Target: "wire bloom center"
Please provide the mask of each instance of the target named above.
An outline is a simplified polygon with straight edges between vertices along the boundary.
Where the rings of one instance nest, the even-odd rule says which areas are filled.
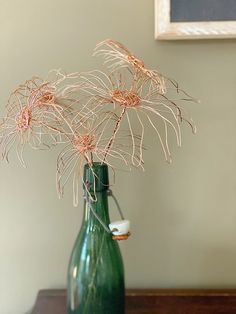
[[[24,131],[28,129],[29,128],[32,117],[32,113],[30,109],[28,108],[24,108],[18,115],[16,118],[16,120],[17,130],[22,131]]]
[[[127,90],[121,90],[117,89],[113,91],[112,95],[112,99],[113,101],[118,103],[122,106],[127,107],[135,107],[139,105],[141,101],[140,97],[135,92]]]
[[[142,69],[144,68],[144,62],[133,56],[134,55],[129,54],[128,56],[127,54],[127,59],[129,63],[133,65],[134,67]]]
[[[85,134],[83,135],[79,135],[74,138],[73,143],[75,147],[79,152],[79,153],[83,154],[90,151],[93,151],[95,147],[94,141],[95,139],[95,135],[91,134]]]
[[[55,95],[52,93],[48,91],[46,92],[45,92],[41,95],[37,101],[37,105],[41,106],[41,105],[54,103],[55,101]]]

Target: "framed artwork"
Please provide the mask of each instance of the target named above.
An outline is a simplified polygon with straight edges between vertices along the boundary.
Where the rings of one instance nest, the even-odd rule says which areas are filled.
[[[236,0],[155,0],[155,38],[167,40],[186,39],[223,38],[236,38]]]

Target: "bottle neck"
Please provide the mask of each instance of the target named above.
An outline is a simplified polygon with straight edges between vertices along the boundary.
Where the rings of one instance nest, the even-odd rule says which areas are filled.
[[[83,185],[84,191],[86,195],[84,206],[84,216],[83,225],[88,226],[90,230],[103,230],[105,231],[104,227],[99,220],[101,220],[104,225],[108,226],[110,222],[109,218],[108,205],[108,197],[107,190],[109,186],[108,166],[99,162],[95,162],[92,164],[86,164],[84,167]],[[97,201],[91,201],[91,199],[95,199]],[[99,219],[96,217],[98,215]]]
[[[99,217],[106,226],[108,226],[110,222],[108,206],[108,195],[107,190],[102,190],[104,191],[96,192],[96,202],[89,201],[85,199],[84,206],[84,212],[83,225],[87,227],[95,227],[100,229],[101,227],[104,231],[104,228],[95,216],[90,208],[92,206],[93,210]]]

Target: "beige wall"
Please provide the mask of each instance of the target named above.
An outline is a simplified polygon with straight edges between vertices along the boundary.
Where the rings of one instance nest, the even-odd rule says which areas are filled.
[[[148,65],[178,80],[185,88],[202,101],[200,105],[188,104],[198,127],[198,134],[194,137],[188,129],[184,127],[183,149],[173,148],[174,161],[171,166],[164,162],[159,145],[155,145],[146,152],[146,172],[118,173],[115,190],[127,216],[132,222],[132,238],[121,245],[126,268],[127,287],[236,287],[236,156],[236,40],[222,40],[171,42],[154,41],[154,9],[152,0],[102,0],[96,1],[68,0],[48,1],[22,0],[0,0],[0,101],[3,107],[10,92],[16,85],[35,74],[45,75],[49,69],[61,67],[68,71],[87,70],[97,67],[99,60],[91,58],[91,52],[96,43],[109,37],[123,42],[138,56],[144,59]],[[57,198],[55,187],[55,153],[49,154],[29,151],[27,155],[28,169],[21,169],[12,153],[10,165],[0,163],[0,314],[23,314],[31,309],[38,290],[44,288],[59,288],[65,286],[66,269],[71,248],[81,221],[81,208],[72,208],[70,191],[61,202]],[[155,140],[148,138],[149,145]],[[123,185],[124,179],[129,187]]]

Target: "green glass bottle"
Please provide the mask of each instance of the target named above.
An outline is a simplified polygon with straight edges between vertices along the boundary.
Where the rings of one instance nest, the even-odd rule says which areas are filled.
[[[67,314],[125,314],[124,276],[124,271],[121,253],[117,241],[113,240],[111,233],[108,233],[92,212],[90,208],[89,202],[85,200],[84,205],[84,216],[81,228],[73,249],[69,265],[68,274],[67,309]],[[110,222],[109,217],[107,193],[109,185],[107,165],[95,162],[93,166],[85,165],[84,172],[84,182],[86,185],[85,194],[89,192],[93,196],[96,196],[96,202],[92,202],[93,209],[103,222],[108,226]],[[94,186],[96,191],[94,195]]]

